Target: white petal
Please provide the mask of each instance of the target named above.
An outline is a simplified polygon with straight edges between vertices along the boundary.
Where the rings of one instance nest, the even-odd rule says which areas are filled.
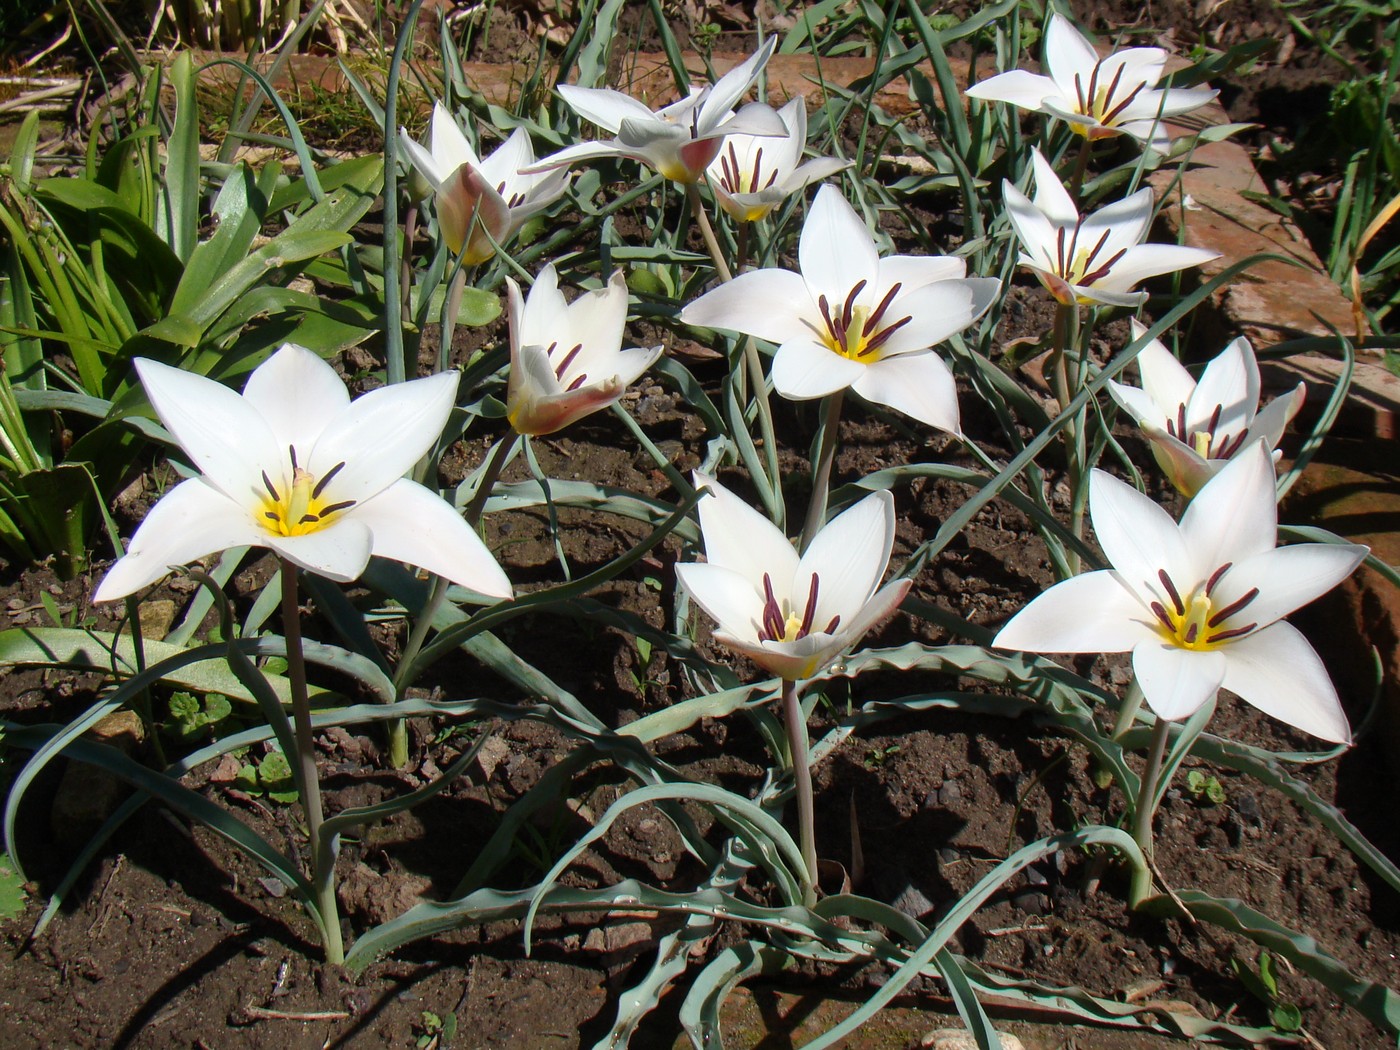
[[[476,168],[480,168],[480,160],[451,113],[440,103],[435,103],[430,132],[430,146],[434,159],[441,171],[450,173],[464,164],[469,164]]]
[[[843,620],[834,635],[841,640],[841,649],[846,649],[858,643],[870,629],[894,613],[912,586],[912,579],[904,578],[891,581],[874,594],[853,619],[848,622]]]
[[[800,558],[791,543],[773,523],[711,477],[697,471],[692,475],[696,488],[709,488],[711,495],[702,498],[697,506],[708,563],[730,569],[748,581],[757,593],[761,593],[763,574],[769,574],[775,588],[784,587],[793,577]]]
[[[166,575],[170,566],[188,563],[212,553],[233,547],[265,544],[265,533],[256,526],[247,510],[201,478],[193,478],[179,483],[154,505],[140,525],[128,546],[127,553],[110,568],[94,594],[94,601],[107,601],[121,598],[145,587]]]
[[[1110,379],[1108,383],[1109,391],[1114,401],[1128,413],[1139,426],[1155,433],[1162,431],[1165,418],[1163,409],[1145,390],[1125,385]]]
[[[1225,649],[1227,665],[1223,686],[1268,715],[1327,741],[1342,743],[1352,742],[1349,725],[1328,674],[1316,652],[1303,636],[1287,622],[1278,623],[1229,644]]]
[[[575,359],[572,373],[587,372],[593,379],[601,379],[614,372],[627,315],[629,298],[624,274],[618,269],[602,289],[586,292],[565,307],[565,323],[561,330],[551,334],[550,342],[558,340],[560,352],[567,352],[573,345],[582,344],[583,348]]]
[[[1143,621],[1150,614],[1131,590],[1111,571],[1099,570],[1073,577],[1049,588],[1014,616],[991,642],[994,648],[1043,653],[1108,653],[1129,651],[1140,643],[1158,638],[1156,632]]]
[[[1191,447],[1164,432],[1148,433],[1154,457],[1175,488],[1189,499],[1194,497],[1224,465],[1225,460],[1206,460]]]
[[[945,280],[915,288],[892,302],[885,318],[892,324],[906,316],[913,317],[912,321],[895,332],[879,349],[879,358],[889,357],[932,346],[965,329],[985,313],[1000,292],[1000,280],[993,278],[965,278],[954,280]]]
[[[787,587],[795,609],[806,615],[812,575],[818,578],[817,606],[810,618],[812,631],[825,631],[834,617],[840,616],[843,623],[850,622],[875,592],[887,566],[894,536],[894,501],[889,491],[880,491],[864,498],[825,524],[811,541]]]
[[[1246,430],[1256,411],[1260,393],[1259,371],[1252,348],[1247,339],[1241,337],[1234,340],[1218,355],[1209,362],[1195,391],[1187,412],[1188,428],[1201,430],[1206,429],[1218,405],[1221,411],[1217,427],[1217,433],[1229,435]]]
[[[1095,245],[1107,233],[1103,246],[1095,259],[1101,263],[1122,250],[1135,248],[1145,239],[1152,220],[1154,208],[1154,196],[1151,188],[1144,188],[1124,199],[1105,206],[1086,218],[1078,237],[1078,244],[1081,248]],[[1122,264],[1121,260],[1112,267],[1115,271]]]
[[[1277,543],[1277,514],[1275,473],[1271,454],[1260,443],[1242,449],[1197,493],[1182,516],[1181,533],[1203,572],[1209,573],[1228,562],[1237,565],[1251,557],[1274,548]]]
[[[456,168],[445,168],[436,161],[430,151],[413,140],[404,128],[400,128],[400,145],[407,154],[410,162],[436,190]]]
[[[744,106],[736,113],[720,122],[707,133],[703,130],[705,125],[702,117],[701,132],[696,139],[712,138],[718,135],[743,134],[765,139],[780,140],[787,136],[788,130],[783,121],[771,107],[761,102],[755,102]]]
[[[1053,168],[1039,150],[1032,150],[1032,157],[1035,185],[1033,201],[1034,207],[1055,224],[1073,226],[1079,219],[1078,209]]]
[[[1214,606],[1227,607],[1256,587],[1258,595],[1235,614],[1218,625],[1228,629],[1254,624],[1267,626],[1323,595],[1349,576],[1368,554],[1368,547],[1350,544],[1304,543],[1264,551],[1233,566],[1220,581],[1212,596]]]
[[[1057,12],[1051,16],[1045,35],[1045,64],[1062,93],[1069,98],[1075,98],[1074,76],[1078,73],[1085,88],[1093,71],[1099,60],[1097,52],[1085,36],[1066,18]]]
[[[260,476],[265,469],[279,482],[277,471],[291,472],[287,449],[279,446],[275,435],[255,406],[221,384],[197,374],[139,358],[134,363],[148,397],[166,428],[211,484],[246,507],[255,506],[264,487]]]
[[[368,527],[372,536],[371,554],[419,567],[479,593],[498,598],[512,597],[511,583],[477,533],[455,509],[436,493],[408,479],[400,479],[376,496],[348,511],[354,520]]]
[[[792,271],[779,269],[760,269],[741,274],[688,304],[681,312],[680,319],[686,324],[737,331],[779,344],[811,332],[810,325],[821,323],[802,276]]]
[[[1020,260],[1022,265],[1031,265],[1056,271],[1057,267],[1054,250],[1057,233],[1056,227],[1035,204],[1008,181],[1003,181],[1004,201],[1007,213],[1022,248],[1028,257]]]
[[[1277,449],[1289,421],[1300,411],[1306,396],[1306,384],[1300,383],[1294,390],[1273,400],[1258,413],[1248,429],[1244,447],[1261,440],[1268,449]]]
[[[351,402],[344,382],[331,366],[310,350],[290,343],[285,344],[250,375],[243,392],[244,399],[260,412],[273,432],[279,446],[295,445],[304,459],[321,431]]]
[[[771,377],[775,389],[781,396],[794,400],[806,400],[823,396],[848,387],[858,380],[869,366],[836,353],[812,338],[800,336],[781,345],[776,351],[771,368]]]
[[[1219,253],[1187,246],[1152,244],[1141,244],[1129,248],[1113,266],[1109,274],[1096,283],[1105,291],[1126,291],[1149,277],[1201,265],[1219,257]]]
[[[523,170],[523,174],[533,174],[570,166],[580,161],[604,157],[631,156],[631,152],[614,140],[578,142],[536,162]]]
[[[458,381],[457,373],[451,372],[379,388],[358,398],[323,431],[304,467],[319,480],[340,462],[345,464],[328,487],[327,494],[334,493],[334,503],[350,499],[364,501],[380,492],[411,469],[438,440],[454,405]]]
[[[772,54],[778,43],[777,36],[770,36],[755,53],[723,75],[711,88],[700,110],[698,117],[698,127],[701,134],[706,134],[721,122],[723,118],[746,93]],[[777,133],[782,133],[783,129],[780,125]]]
[[[880,259],[878,279],[873,293],[877,302],[896,283],[901,284],[906,293],[918,287],[939,282],[963,278],[966,274],[966,262],[962,259],[950,256],[918,256],[896,255]]]
[[[1156,338],[1144,346],[1135,359],[1140,373],[1143,389],[1157,406],[1160,419],[1176,419],[1178,406],[1187,405],[1196,386],[1195,380],[1169,349]],[[1130,322],[1133,340],[1137,341],[1148,330],[1134,318]]]
[[[950,370],[936,352],[928,351],[884,358],[867,366],[851,386],[854,391],[868,401],[892,408],[928,425],[954,435],[960,434],[960,418],[955,381]]]
[[[871,236],[865,224],[835,186],[826,184],[818,192],[809,211],[799,239],[799,260],[802,276],[814,300],[823,293],[832,304],[843,302],[852,289],[862,281],[866,282],[865,293],[873,293],[873,284],[878,278],[879,258]]]
[[[523,128],[517,128],[492,154],[477,165],[482,174],[493,187],[504,185],[503,197],[509,199],[515,183],[520,179],[519,170],[533,163],[535,158],[528,134]]]
[[[557,272],[551,261],[541,269],[521,305],[512,311],[514,335],[522,345],[532,344],[547,347],[550,343],[559,341],[561,331],[567,327],[567,302],[558,286]],[[513,281],[507,278],[517,301],[520,291]]]
[[[1159,590],[1159,571],[1164,570],[1179,588],[1193,585],[1201,571],[1197,566],[1196,551],[1185,543],[1182,531],[1163,508],[1128,484],[1096,468],[1092,473],[1090,483],[1090,514],[1096,536],[1106,555],[1125,583],[1146,600]]]
[[[304,569],[337,582],[346,583],[358,578],[366,568],[372,547],[372,538],[369,528],[349,515],[340,516],[330,525],[311,533],[288,537],[265,534],[264,543],[278,554]]]
[[[616,90],[581,87],[574,85],[559,85],[557,89],[568,105],[581,116],[614,134],[618,132],[624,120],[651,121],[660,123],[650,109],[642,103]]]
[[[713,637],[716,641],[746,656],[759,667],[780,678],[796,681],[811,677],[821,670],[839,654],[839,646],[829,637],[822,635],[810,635],[796,642],[781,642],[777,641],[757,642],[716,630]]]
[[[1227,659],[1221,651],[1192,651],[1154,640],[1141,642],[1133,651],[1133,668],[1147,704],[1156,715],[1169,721],[1178,721],[1189,717],[1218,692],[1227,671]]]
[[[967,89],[964,93],[969,97],[983,100],[1004,102],[1032,111],[1039,109],[1043,99],[1050,95],[1057,94],[1059,89],[1051,78],[1020,70],[1013,70],[986,79]]]
[[[760,591],[756,589],[755,581],[721,565],[701,563],[684,563],[675,565],[676,577],[691,597],[719,626],[726,634],[743,639],[754,645],[758,644],[757,626],[761,620],[764,602]]]

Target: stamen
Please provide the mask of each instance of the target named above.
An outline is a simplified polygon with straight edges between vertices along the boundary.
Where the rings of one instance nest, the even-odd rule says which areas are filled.
[[[1205,592],[1208,597],[1222,577],[1232,566],[1232,562],[1226,562],[1212,573],[1205,586]]]
[[[320,515],[311,513],[307,513],[300,518],[298,524],[314,523],[320,521]]]
[[[1213,438],[1222,414],[1223,406],[1218,404],[1214,408],[1206,429],[1206,432]]]
[[[1206,640],[1208,644],[1212,644],[1222,641],[1243,636],[1253,632],[1258,627],[1257,623],[1252,623],[1245,626],[1224,631],[1208,636]]]
[[[832,619],[825,629],[823,633],[832,634],[835,632],[841,620],[841,616],[838,614]]]
[[[1158,576],[1171,599],[1178,616],[1185,614],[1185,606],[1180,595],[1173,582],[1168,575],[1165,570],[1159,570]]]
[[[325,507],[319,512],[318,519],[323,519],[334,513],[347,509],[355,504],[357,500],[345,500]]]
[[[755,150],[754,163],[751,181],[751,190],[757,190],[760,179],[760,169],[762,152],[762,148],[760,147]]]
[[[785,633],[783,620],[780,608],[775,597],[770,576],[765,572],[763,578],[765,597],[762,631],[760,640],[773,640],[781,638]]]
[[[1253,588],[1233,603],[1217,612],[1208,619],[1207,626],[1214,628],[1251,603],[1259,594],[1259,588]]]
[[[587,374],[585,373],[580,375],[566,388],[566,392],[571,392],[580,388],[587,380]]]
[[[901,328],[912,321],[912,316],[907,316],[886,327],[869,340],[858,354],[862,358],[883,346]]]
[[[1062,275],[1067,274],[1065,236],[1066,238],[1066,227],[1061,226],[1057,228],[1056,241],[1056,251],[1057,271]],[[1076,82],[1079,76],[1076,73]]]
[[[291,465],[294,472],[299,469],[296,454],[295,447],[290,444],[288,448]]]
[[[1079,112],[1083,113],[1087,112],[1087,104],[1084,93],[1080,74],[1076,72],[1073,77],[1077,100],[1079,104]]]
[[[1180,403],[1178,410],[1177,434],[1175,436],[1184,441],[1186,437],[1186,415],[1187,407],[1185,403]]]
[[[556,369],[556,379],[561,381],[564,373],[582,349],[583,344],[579,343],[570,349],[564,357]]]
[[[1097,82],[1100,71],[1102,67],[1102,62],[1097,62],[1092,70],[1088,88],[1085,97],[1088,107],[1083,111],[1088,115],[1093,115],[1092,110],[1097,98]]]
[[[885,312],[902,287],[902,282],[895,282],[866,321],[862,329],[862,337],[868,336],[876,327]]]
[[[313,488],[311,494],[312,499],[319,498],[321,494],[327,485],[345,465],[344,460],[331,468],[317,483]]]
[[[805,637],[809,632],[816,607],[819,583],[817,574],[814,573],[811,578],[807,603],[802,621],[797,634],[798,639]]]
[[[1200,625],[1197,621],[1190,622],[1186,633],[1182,639],[1183,643],[1188,646],[1195,642],[1199,633]]]
[[[263,471],[261,477],[266,489],[274,501],[280,502],[281,498],[279,494],[265,471]]]
[[[1172,621],[1165,608],[1160,602],[1154,601],[1150,603],[1150,609],[1168,631],[1175,632],[1175,626]]]
[[[1146,86],[1146,82],[1140,82],[1134,88],[1117,106],[1100,118],[1102,124],[1108,125],[1126,109]]]
[[[1104,100],[1106,104],[1111,102],[1116,91],[1120,83],[1125,67],[1125,63],[1120,63],[1109,85],[1104,93]],[[1106,123],[1109,118],[1101,114],[1099,118],[1101,123]]]
[[[841,322],[843,332],[849,330],[853,318],[856,298],[868,283],[866,279],[862,279],[851,289],[843,307]]]
[[[264,517],[274,522],[280,522],[280,515],[275,511],[264,511]]]
[[[1127,248],[1123,248],[1118,251],[1096,270],[1081,277],[1078,283],[1089,285],[1101,279],[1111,271],[1113,267],[1126,253]],[[1095,253],[1102,245],[1102,238],[1099,244],[1095,249]],[[1106,230],[1104,238],[1108,236]]]

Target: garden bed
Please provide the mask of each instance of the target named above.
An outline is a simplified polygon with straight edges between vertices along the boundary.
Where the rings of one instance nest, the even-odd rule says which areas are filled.
[[[404,947],[357,978],[322,964],[315,929],[286,889],[208,830],[151,805],[130,822],[39,940],[25,941],[43,895],[93,828],[70,805],[97,790],[54,777],[27,802],[19,850],[41,882],[27,913],[3,927],[10,960],[0,974],[0,1044],[89,1046],[590,1046],[610,1028],[617,998],[651,966],[656,938],[679,922],[644,909],[539,917],[529,955],[516,920],[475,925]],[[928,923],[1017,845],[1076,826],[1122,821],[1121,793],[1108,790],[1089,756],[1060,734],[1017,720],[934,709],[890,718],[850,735],[815,768],[821,853],[861,879],[854,889]],[[1256,947],[1219,929],[1131,913],[1124,901],[1125,874],[1102,853],[1060,851],[1016,878],[960,931],[953,947],[996,975],[1074,986],[1142,1009],[1267,1027],[1278,1003],[1296,1004],[1315,1044],[1332,1047],[1384,1045],[1380,1031],[1313,981],[1283,966],[1274,1004],[1251,996],[1235,967],[1258,967]],[[1159,816],[1156,861],[1167,882],[1243,900],[1285,926],[1312,934],[1350,970],[1387,987],[1400,986],[1400,899],[1308,814],[1252,779],[1193,758],[1195,792],[1180,775]],[[429,783],[482,733],[494,742],[438,797],[344,842],[338,868],[344,917],[357,933],[419,901],[447,898],[502,814],[576,745],[547,722],[485,721],[465,729],[426,719],[414,724],[409,766],[387,769],[379,733],[338,730],[320,735],[318,759],[330,814]],[[1024,514],[994,501],[916,579],[911,595],[971,625],[954,638],[928,618],[899,613],[865,645],[977,643],[1053,581],[1046,549]],[[647,651],[596,611],[516,620],[500,637],[609,726],[621,727],[684,698],[683,678],[662,650]],[[486,519],[487,542],[522,592],[557,579],[560,549],[577,577],[628,551],[649,531],[634,520],[562,508],[556,540],[544,511],[494,510]],[[790,1028],[834,1023],[843,999],[863,1000],[887,980],[887,967],[828,969],[807,965],[735,1002],[729,1016],[733,1045],[781,1045]],[[565,885],[609,885],[628,878],[684,892],[701,874],[662,812],[645,806],[627,814],[564,875]],[[534,445],[544,474],[660,496],[670,484],[616,418],[604,414]],[[1387,856],[1400,856],[1391,802],[1379,794],[1394,752],[1372,732],[1336,761],[1295,771],[1324,801],[1337,807]],[[654,745],[658,756],[689,778],[752,796],[768,763],[762,739],[748,720],[705,720]],[[528,886],[623,793],[626,776],[599,762],[576,775],[568,804],[537,813],[497,884]],[[909,461],[977,466],[949,438],[916,436],[904,419],[862,414],[842,424],[836,485]],[[45,571],[7,566],[0,596],[12,627],[47,624],[46,593],[66,622],[116,626],[90,599],[101,563],[68,584]],[[97,676],[8,668],[0,681],[6,717],[21,723],[68,721],[92,703]],[[701,462],[704,430],[671,385],[647,376],[621,405],[683,473]],[[299,811],[239,781],[240,759],[202,767],[186,781],[274,842],[300,840]],[[673,538],[589,597],[660,628],[670,606],[680,544]],[[816,740],[861,703],[956,687],[952,676],[882,670],[829,688],[810,725]],[[915,550],[965,503],[967,487],[929,477],[897,490],[896,562]],[[951,1009],[939,982],[918,979],[885,1017],[847,1044],[877,1048],[913,1045]],[[1280,752],[1308,750],[1309,740],[1231,699],[1216,714],[1211,733]],[[1144,1031],[1084,1033],[1031,1021],[992,998],[1028,1048],[1059,1047],[1074,1037],[1105,1048],[1181,1045]],[[799,506],[816,409],[777,401],[783,465]],[[419,687],[451,698],[518,694],[465,657],[442,662]],[[1043,295],[1025,282],[996,341],[998,350],[1049,326]],[[1301,619],[1332,669],[1356,660],[1334,630],[1336,606],[1320,606]],[[674,992],[634,1036],[633,1046],[681,1045]],[[963,388],[964,432],[1005,460],[992,417]],[[483,461],[491,441],[476,433],[443,466],[443,484],[454,484]],[[1116,693],[1130,677],[1124,658],[1078,659],[1073,667]],[[128,534],[165,479],[148,477],[118,504]],[[274,571],[269,560],[244,567],[230,589],[243,607]],[[1337,673],[1354,718],[1365,712],[1368,678]],[[503,328],[459,334],[456,357],[507,337]],[[755,674],[710,640],[704,625],[698,643],[710,659]],[[713,392],[724,364],[695,360],[691,371]],[[729,945],[729,926],[695,952],[708,958]],[[1123,327],[1102,334],[1106,351],[1128,341]],[[190,589],[177,582],[154,597],[184,601]],[[404,640],[398,627],[380,629],[390,651]],[[1144,461],[1144,445],[1124,430],[1120,436]],[[743,492],[743,475],[728,471],[721,480]],[[1222,328],[1241,325],[1227,299]],[[518,463],[506,482],[528,477]]]

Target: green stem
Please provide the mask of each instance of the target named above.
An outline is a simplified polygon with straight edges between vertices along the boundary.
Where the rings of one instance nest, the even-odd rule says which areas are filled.
[[[1071,498],[1070,532],[1077,539],[1082,539],[1083,535],[1085,502],[1081,491],[1088,481],[1084,461],[1086,454],[1081,414],[1067,423],[1060,433],[1065,453]],[[1054,326],[1054,339],[1050,362],[1055,396],[1062,413],[1071,403],[1074,396],[1069,377],[1067,362],[1068,350],[1075,337],[1078,317],[1078,306],[1061,303],[1057,305]],[[1071,575],[1079,574],[1081,561],[1076,549],[1066,549],[1066,559]]]
[[[281,561],[281,609],[287,653],[287,675],[290,687],[297,752],[293,766],[307,821],[311,853],[311,877],[324,932],[327,961],[337,966],[345,960],[335,890],[333,843],[322,843],[323,809],[314,750],[314,732],[312,728],[300,623],[298,576],[296,566],[283,557]]]
[[[752,339],[744,339],[744,355],[759,412],[760,429],[764,447],[764,454],[771,486],[775,492],[781,492],[780,473],[777,458],[777,444],[767,389],[767,382],[757,348]],[[726,262],[695,183],[686,184],[687,202],[722,282],[730,282],[734,277]]]
[[[1138,679],[1134,676],[1130,682],[1116,718],[1112,734],[1113,740],[1119,740],[1134,724],[1145,698]]]
[[[1070,196],[1077,206],[1081,204],[1080,199],[1083,180],[1092,151],[1092,141],[1088,136],[1084,136],[1069,186],[1068,191]]]
[[[814,802],[809,760],[807,726],[800,702],[797,682],[784,679],[782,686],[782,699],[798,813],[799,839],[806,871],[804,890],[804,903],[809,908],[815,904],[818,872],[815,839]]]
[[[409,205],[404,222],[404,238],[403,259],[401,271],[400,292],[402,308],[406,314],[408,312],[413,270],[412,256],[417,222],[418,206],[416,202]]]
[[[738,222],[736,236],[736,263],[735,268],[736,272],[742,273],[747,263],[750,224],[745,222]]]
[[[824,415],[817,451],[813,464],[813,486],[801,540],[801,550],[805,551],[825,523],[827,514],[831,472],[838,440],[839,420],[845,389],[829,394],[824,403]]]
[[[1152,873],[1150,863],[1153,857],[1153,819],[1155,815],[1153,800],[1156,796],[1157,781],[1161,771],[1171,723],[1159,717],[1154,725],[1149,747],[1148,763],[1141,780],[1134,814],[1133,837],[1147,862],[1133,871],[1128,902],[1133,909],[1138,908],[1151,892]]]
[[[454,274],[443,304],[441,319],[441,338],[438,359],[438,372],[447,371],[457,321],[468,275],[466,266],[459,266]]]

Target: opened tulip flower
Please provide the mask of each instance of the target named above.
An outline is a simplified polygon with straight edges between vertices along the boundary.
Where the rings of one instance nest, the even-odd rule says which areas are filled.
[[[718,155],[708,168],[707,180],[722,208],[738,222],[753,222],[765,217],[788,197],[812,183],[849,167],[849,163],[835,158],[818,158],[802,163],[807,134],[807,120],[804,100],[798,96],[777,112],[787,131],[783,136],[727,135]]]
[[[718,152],[724,136],[738,133],[766,136],[785,136],[789,131],[771,107],[755,102],[734,113],[733,108],[751,87],[776,46],[777,38],[773,36],[753,55],[729,71],[714,85],[693,89],[686,98],[655,112],[639,101],[616,90],[565,85],[557,88],[567,104],[578,114],[616,136],[613,140],[578,143],[552,155],[530,169],[535,171],[571,165],[579,161],[611,156],[630,157],[650,166],[670,180],[687,185],[698,181]]]
[[[1351,730],[1320,658],[1303,636],[1282,617],[1331,589],[1353,571],[1367,553],[1365,546],[1309,543],[1278,547],[1274,467],[1266,446],[1258,441],[1240,452],[1200,489],[1177,525],[1160,506],[1125,483],[1096,469],[1090,483],[1090,512],[1097,538],[1113,568],[1076,576],[1047,590],[1007,623],[992,642],[997,648],[1048,653],[1107,653],[1131,651],[1134,671],[1147,704],[1161,719],[1184,720],[1225,688],[1270,716],[1327,741],[1349,742]]]
[[[890,407],[949,433],[959,433],[959,415],[953,374],[931,347],[976,321],[991,304],[1001,285],[995,278],[966,278],[963,260],[949,257],[894,256],[881,259],[867,227],[834,186],[822,186],[814,201],[799,239],[800,273],[777,268],[748,271],[689,304],[680,314],[684,323],[734,330],[778,344],[771,371],[774,388],[783,396],[797,400],[817,398],[848,388],[872,402]]]
[[[629,297],[622,271],[616,272],[603,289],[583,293],[570,304],[560,292],[555,269],[551,263],[541,271],[524,301],[517,283],[507,278],[511,344],[511,361],[507,397],[507,415],[512,426],[519,434],[548,435],[591,413],[614,403],[659,357],[663,347],[621,349]]]
[[[1003,183],[1006,206],[1022,250],[1017,262],[1032,271],[1056,300],[1065,305],[1107,305],[1133,307],[1147,300],[1148,292],[1131,290],[1146,278],[1203,264],[1217,257],[1219,253],[1187,246],[1143,243],[1150,229],[1154,208],[1153,189],[1145,188],[1088,216],[1082,216],[1051,166],[1037,150],[1032,152],[1036,193],[1033,202],[1008,181]]]
[[[677,565],[678,578],[689,594],[718,624],[715,640],[749,657],[755,664],[790,682],[812,677],[853,646],[875,625],[893,612],[907,593],[912,581],[900,578],[880,588],[894,539],[893,497],[886,491],[874,493],[834,518],[815,536],[802,557],[776,526],[710,477],[696,471],[694,484],[711,492],[697,505],[707,563]]]
[[[287,343],[251,374],[241,395],[205,377],[142,358],[135,363],[144,388],[160,420],[202,475],[180,482],[154,506],[133,537],[125,556],[112,566],[94,596],[99,602],[123,597],[163,577],[172,567],[233,546],[266,547],[303,569],[342,583],[360,577],[372,555],[407,562],[492,597],[510,598],[511,585],[482,542],[451,505],[430,490],[403,477],[437,441],[456,401],[457,377],[453,372],[377,389],[353,401],[334,369],[309,350]]]
[[[1067,123],[1074,133],[1092,140],[1127,134],[1163,154],[1169,149],[1169,138],[1161,119],[1185,113],[1211,101],[1218,93],[1211,89],[1157,88],[1164,72],[1167,54],[1164,49],[1152,47],[1131,48],[1100,58],[1093,45],[1065,18],[1058,13],[1051,15],[1045,36],[1045,64],[1049,76],[1016,70],[996,75],[969,88],[966,93],[971,98],[1009,103],[1023,109],[1041,112]]]
[[[1155,458],[1175,487],[1189,499],[1240,450],[1262,441],[1267,449],[1275,450],[1289,421],[1297,414],[1305,399],[1307,385],[1300,383],[1288,394],[1276,398],[1260,411],[1260,373],[1250,341],[1240,336],[1232,342],[1203,371],[1199,384],[1159,340],[1151,340],[1135,358],[1143,381],[1141,389],[1110,381],[1110,391],[1115,400],[1132,416],[1150,440]],[[1131,320],[1133,339],[1140,339],[1146,330],[1137,320]],[[1282,453],[1274,451],[1275,462]]]
[[[495,251],[492,241],[500,244],[515,233],[528,219],[544,210],[567,190],[568,174],[562,171],[528,174],[520,170],[532,166],[536,160],[528,134],[522,129],[515,130],[504,143],[485,160],[480,159],[448,110],[438,102],[434,107],[427,150],[400,129],[401,142],[415,168],[422,174],[434,191],[442,235],[450,251],[457,255],[466,248],[464,260],[469,266],[489,259]]]

